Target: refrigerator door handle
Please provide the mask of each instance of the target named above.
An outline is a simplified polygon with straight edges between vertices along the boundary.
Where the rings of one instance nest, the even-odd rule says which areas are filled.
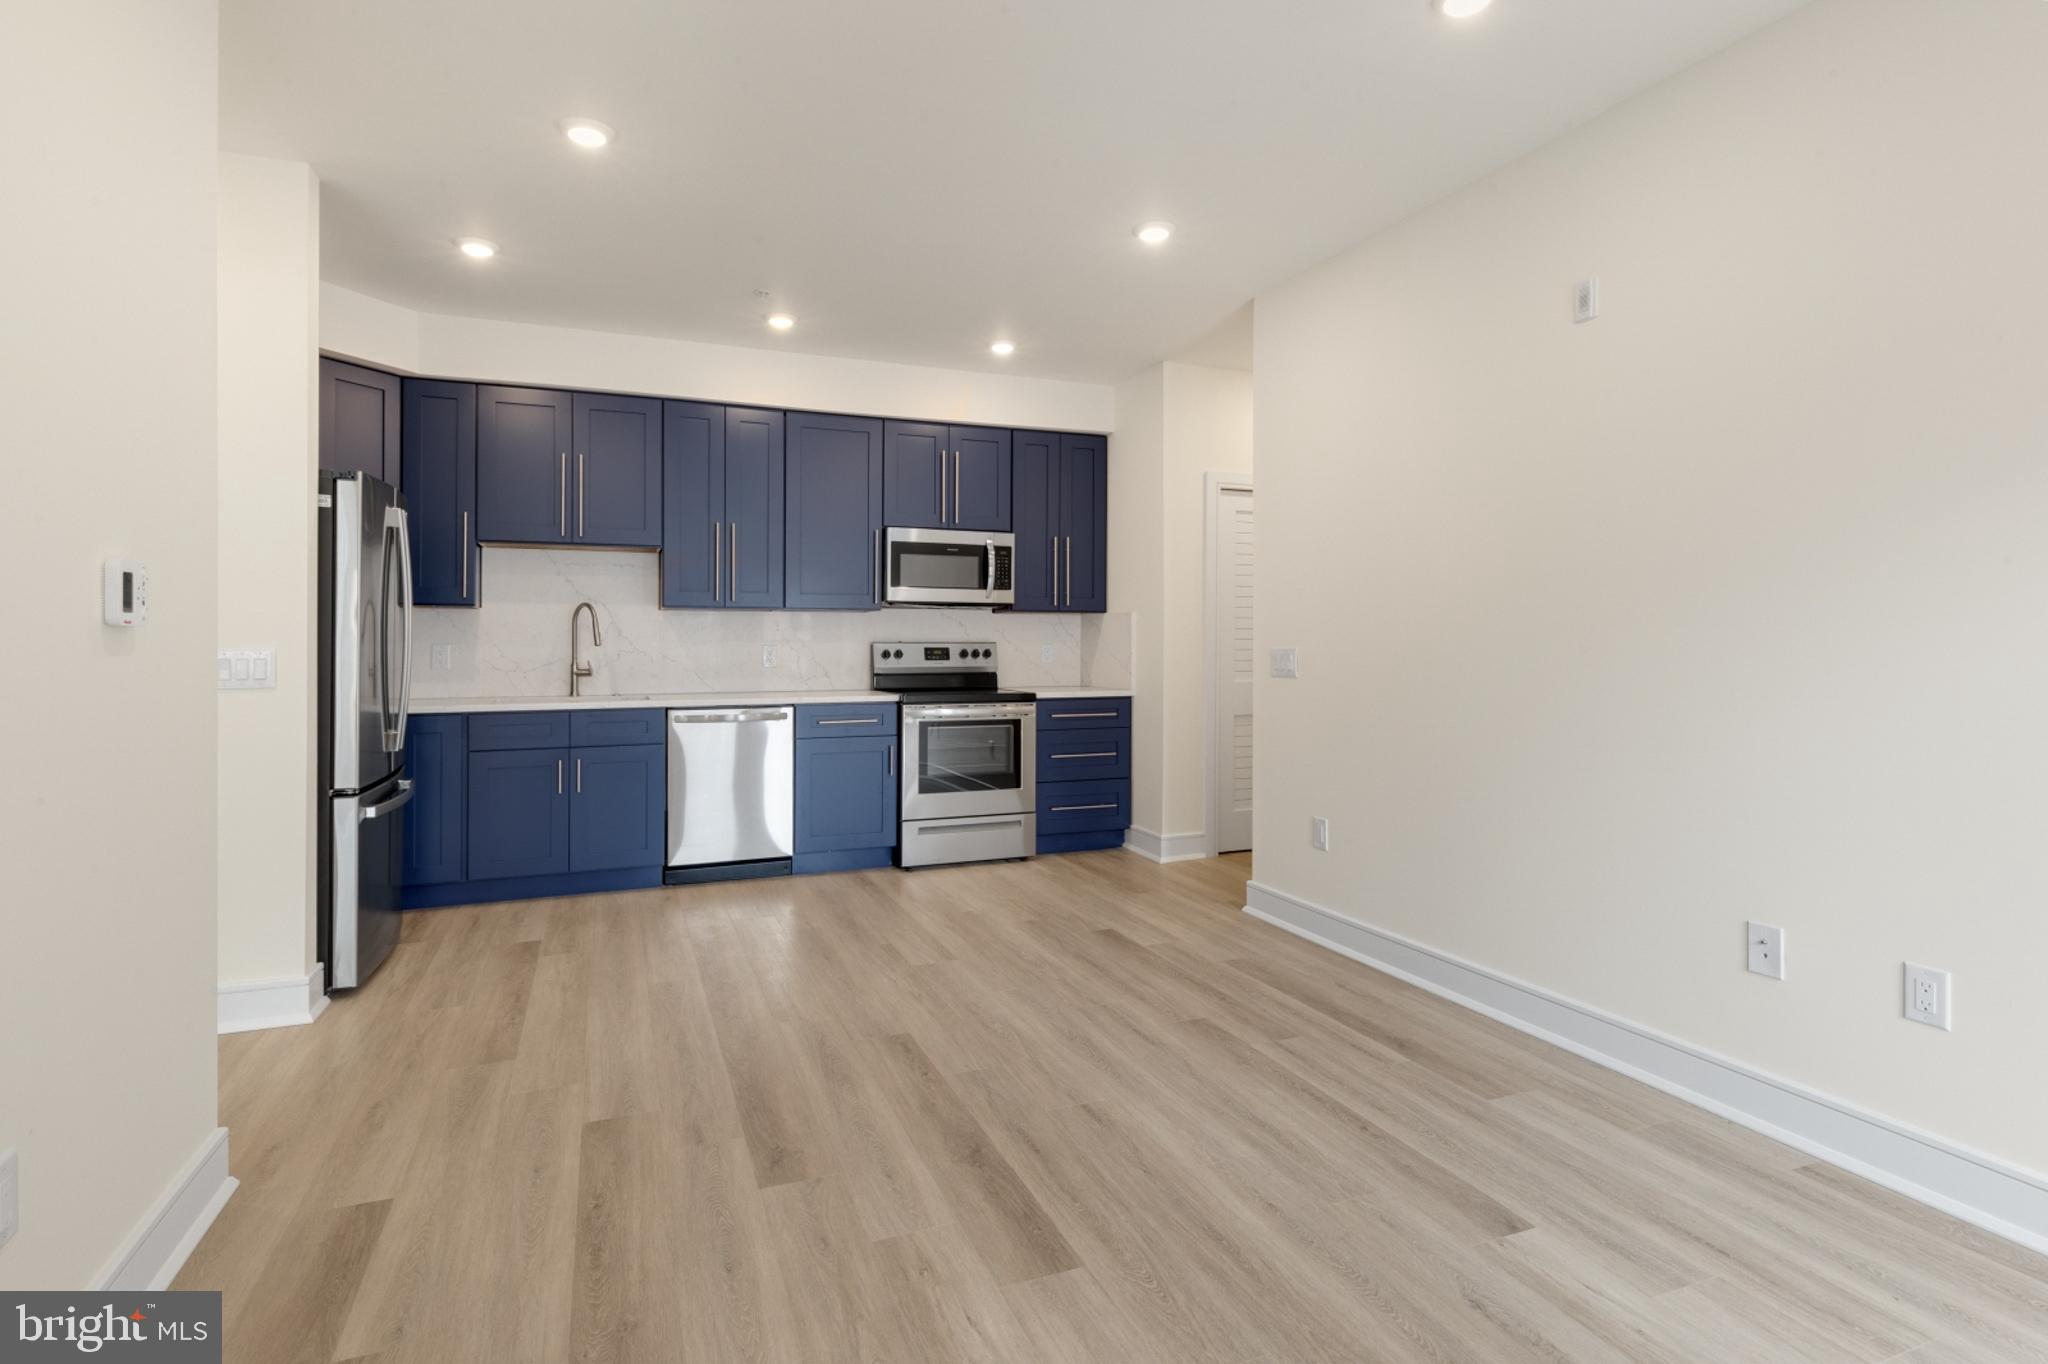
[[[396,793],[389,799],[359,809],[359,819],[366,822],[377,819],[393,812],[411,802],[415,795],[414,782],[410,779],[400,779],[396,785]]]
[[[394,510],[398,520],[397,530],[403,579],[400,601],[403,614],[402,668],[397,731],[398,739],[394,752],[402,752],[405,745],[410,716],[411,688],[413,677],[414,617],[414,578],[409,529],[409,513],[402,507]]]

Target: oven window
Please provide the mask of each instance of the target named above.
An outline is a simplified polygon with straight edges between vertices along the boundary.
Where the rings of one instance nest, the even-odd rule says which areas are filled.
[[[919,721],[919,754],[918,791],[923,794],[931,794],[1020,789],[1021,783],[1020,740],[1021,720]]]
[[[895,583],[903,588],[981,590],[985,587],[984,552],[983,547],[942,544],[922,544],[906,542],[892,546],[894,556],[893,573]]]

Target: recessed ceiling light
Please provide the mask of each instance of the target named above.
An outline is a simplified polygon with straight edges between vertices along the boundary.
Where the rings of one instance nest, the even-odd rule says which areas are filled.
[[[478,238],[462,238],[457,241],[458,249],[465,255],[475,259],[488,259],[497,254],[498,248],[496,244],[487,240]]]
[[[990,352],[999,357],[1006,357],[1012,354],[1016,348],[1013,342],[1006,340],[997,340],[990,345]]]
[[[777,312],[769,315],[766,320],[769,327],[778,331],[787,331],[795,325],[795,318],[789,314]]]
[[[1163,244],[1172,236],[1174,229],[1170,223],[1154,221],[1143,224],[1134,231],[1139,241],[1149,246],[1157,246]]]
[[[584,118],[564,118],[558,125],[566,137],[578,147],[590,150],[603,148],[613,140],[614,134],[612,129],[604,123]]]
[[[1468,19],[1478,15],[1490,7],[1492,0],[1433,0],[1434,8],[1445,17],[1456,19]]]

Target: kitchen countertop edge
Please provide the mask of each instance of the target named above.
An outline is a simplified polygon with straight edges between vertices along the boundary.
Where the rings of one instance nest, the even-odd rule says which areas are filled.
[[[893,703],[900,698],[894,693],[868,690],[731,692],[645,695],[600,695],[576,697],[450,697],[414,698],[409,709],[415,715],[522,712],[527,711],[629,709],[682,709],[739,706],[810,705]],[[1032,691],[1041,700],[1132,697],[1129,689],[1080,687],[1018,688]]]

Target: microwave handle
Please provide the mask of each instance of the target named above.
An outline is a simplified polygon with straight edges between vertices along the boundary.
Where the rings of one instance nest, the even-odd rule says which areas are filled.
[[[992,597],[995,579],[995,563],[993,538],[985,540],[985,596]]]

